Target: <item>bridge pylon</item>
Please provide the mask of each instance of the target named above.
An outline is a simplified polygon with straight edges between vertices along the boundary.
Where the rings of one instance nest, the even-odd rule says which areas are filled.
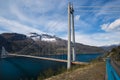
[[[6,51],[4,47],[2,47],[1,54],[0,53],[0,58],[4,58],[7,57],[8,52]]]
[[[69,1],[68,8],[68,48],[67,61],[68,59],[67,65],[67,69],[70,69],[71,67],[71,57],[73,62],[74,60],[75,62],[75,37],[74,24],[74,13],[73,4],[72,6],[70,2]],[[71,33],[72,31],[72,42],[71,40]],[[72,53],[72,58],[71,55],[71,51]],[[72,22],[72,23],[71,24],[71,22]],[[71,30],[71,29],[72,29],[73,30]],[[72,46],[71,44],[72,43]],[[71,47],[72,47],[72,48],[71,49]]]

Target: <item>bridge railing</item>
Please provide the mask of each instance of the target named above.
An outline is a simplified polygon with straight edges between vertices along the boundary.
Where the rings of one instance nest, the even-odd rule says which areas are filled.
[[[117,72],[115,68],[112,66],[111,61],[109,58],[107,59],[106,60],[106,73],[107,77],[106,75],[107,78],[105,79],[110,80],[120,80],[120,77]]]

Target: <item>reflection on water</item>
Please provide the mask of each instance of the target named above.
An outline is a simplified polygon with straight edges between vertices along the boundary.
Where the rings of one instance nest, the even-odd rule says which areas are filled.
[[[42,60],[30,58],[20,57],[8,57],[10,58],[5,58],[0,60],[0,80],[37,80],[37,77],[45,71],[49,69],[54,69],[52,70],[56,71],[60,68],[64,66],[65,67],[66,67],[66,63],[60,62],[50,61],[46,60]],[[79,54],[78,56],[77,54],[77,59],[75,60],[79,61],[83,61],[87,62],[91,60],[91,59],[95,59],[96,57],[100,55],[101,54]],[[62,58],[67,59],[67,56],[65,55],[56,55],[58,56],[53,55],[52,56],[48,56],[50,57],[64,59]]]

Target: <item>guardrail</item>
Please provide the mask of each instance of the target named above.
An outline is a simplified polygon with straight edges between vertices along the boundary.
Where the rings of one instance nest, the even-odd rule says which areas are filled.
[[[107,58],[106,61],[106,76],[107,78],[105,79],[110,80],[120,80],[120,77],[114,68],[111,64],[111,62],[110,58]]]

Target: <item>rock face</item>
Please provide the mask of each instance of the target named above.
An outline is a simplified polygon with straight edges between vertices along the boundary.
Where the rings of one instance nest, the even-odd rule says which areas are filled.
[[[4,34],[0,34],[0,49],[1,51],[1,47],[4,46],[7,51],[12,53],[25,54],[37,55],[52,54],[60,54],[67,53],[67,41],[55,36],[52,36],[47,34],[37,35],[41,37],[38,39],[36,39],[34,41],[33,37],[34,36],[30,37],[26,36],[26,35],[15,33],[2,33]],[[78,43],[76,43],[76,52],[79,53],[103,53],[104,51],[103,49],[98,47],[85,45]],[[35,35],[34,37],[35,39]]]
[[[10,42],[2,36],[0,34],[0,53],[3,45],[7,50],[7,51],[11,51],[12,50],[11,46],[12,47]]]
[[[120,45],[112,49],[111,50],[108,54],[111,58],[115,60],[120,61]]]
[[[6,39],[10,41],[14,41],[25,40],[27,39],[26,35],[14,33],[4,33],[0,35],[2,36]]]
[[[1,42],[0,46],[0,50],[3,45],[7,51],[10,52],[17,52],[21,50],[23,48],[29,44],[29,42],[33,41],[32,40],[26,37],[26,36],[22,34],[12,33],[2,33],[4,34],[0,34],[0,44]]]

